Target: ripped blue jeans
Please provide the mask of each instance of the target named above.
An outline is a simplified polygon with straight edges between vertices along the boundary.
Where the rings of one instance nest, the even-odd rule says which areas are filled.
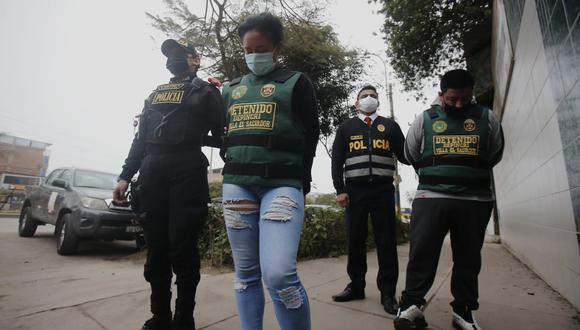
[[[242,330],[261,330],[263,326],[263,318],[265,298],[262,283],[262,279],[272,299],[277,320],[282,330],[310,330],[310,310],[307,294],[297,274],[296,262],[301,230],[304,218],[304,199],[301,190],[291,187],[274,187],[276,188],[223,184],[223,208],[228,237],[232,249],[236,275],[235,284],[235,294]]]

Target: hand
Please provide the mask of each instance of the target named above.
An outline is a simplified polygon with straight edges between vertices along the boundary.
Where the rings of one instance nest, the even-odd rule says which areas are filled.
[[[129,184],[126,180],[119,180],[116,185],[113,192],[113,198],[115,202],[120,203],[125,203],[126,199],[125,194],[128,188]]]
[[[222,82],[216,78],[214,77],[209,77],[208,80],[208,82],[218,88],[222,87]]]
[[[349,195],[346,193],[342,193],[337,195],[336,200],[339,205],[344,208],[348,207],[349,205],[350,200],[349,199]]]

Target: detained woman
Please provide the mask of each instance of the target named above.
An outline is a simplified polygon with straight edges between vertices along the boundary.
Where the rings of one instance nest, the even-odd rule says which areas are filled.
[[[268,13],[248,17],[238,28],[249,73],[232,81],[224,87],[223,92],[226,108],[227,134],[224,141],[225,162],[224,171],[223,200],[224,216],[229,240],[232,248],[236,274],[235,287],[236,299],[242,330],[253,330],[262,329],[265,297],[262,282],[270,294],[280,328],[284,330],[310,330],[310,315],[308,297],[304,287],[297,274],[296,261],[301,229],[304,218],[304,196],[310,189],[312,160],[314,156],[319,133],[317,103],[312,83],[303,73],[282,68],[276,61],[281,57],[283,33],[283,26],[278,18]]]

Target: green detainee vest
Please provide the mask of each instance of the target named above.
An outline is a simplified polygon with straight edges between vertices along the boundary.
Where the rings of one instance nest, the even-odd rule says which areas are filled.
[[[417,165],[419,169],[419,183],[418,190],[429,190],[447,193],[478,194],[491,194],[490,182],[491,167],[487,164],[489,145],[489,109],[473,104],[466,115],[461,117],[448,116],[439,105],[434,105],[423,113],[424,147],[421,158]]]
[[[295,120],[292,111],[292,97],[295,84],[301,76],[301,72],[294,72],[282,69],[277,69],[268,75],[259,77],[253,74],[249,74],[234,80],[223,88],[223,95],[226,108],[226,120],[227,134],[224,140],[226,151],[226,162],[223,182],[243,186],[252,185],[273,187],[278,186],[288,186],[302,188],[303,167],[303,150],[305,129],[299,121]]]

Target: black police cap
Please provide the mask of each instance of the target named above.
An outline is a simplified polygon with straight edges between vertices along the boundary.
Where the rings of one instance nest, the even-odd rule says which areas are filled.
[[[176,48],[180,48],[182,49],[187,53],[197,55],[197,52],[193,46],[191,42],[190,42],[185,39],[180,39],[176,40],[172,39],[167,39],[162,43],[161,48],[162,53],[167,57],[170,55],[172,50]]]

